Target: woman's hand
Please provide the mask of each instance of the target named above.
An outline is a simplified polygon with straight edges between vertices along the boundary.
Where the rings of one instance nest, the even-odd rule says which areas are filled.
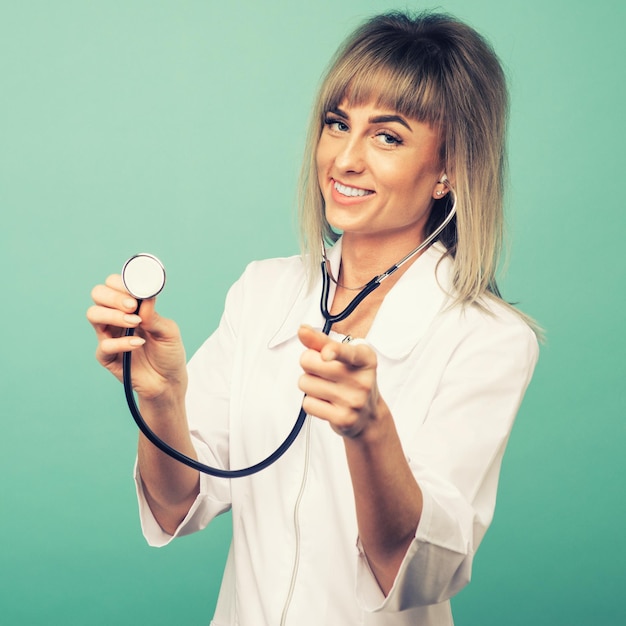
[[[306,412],[329,422],[333,429],[344,437],[353,438],[363,436],[366,432],[376,428],[383,416],[388,415],[388,410],[379,393],[376,381],[377,358],[375,352],[364,343],[339,343],[330,339],[327,335],[308,326],[302,325],[297,336],[307,349],[299,360],[304,372],[299,382],[300,389],[306,394],[303,405]]]
[[[179,395],[184,394],[187,382],[185,354],[178,327],[174,322],[158,315],[155,310],[155,299],[144,300],[138,315],[134,314],[138,303],[126,290],[120,275],[111,275],[103,285],[97,285],[91,293],[94,304],[87,310],[87,318],[94,328],[98,341],[96,359],[122,381],[122,353],[133,351],[132,376],[133,387],[140,399],[148,401],[157,400],[167,391]],[[137,328],[135,336],[127,337],[123,334],[127,328]]]

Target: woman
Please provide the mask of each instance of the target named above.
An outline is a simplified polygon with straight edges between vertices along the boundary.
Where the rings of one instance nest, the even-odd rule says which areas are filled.
[[[221,324],[185,368],[184,349],[175,323],[158,316],[152,299],[143,304],[139,316],[118,275],[93,289],[94,305],[87,314],[98,335],[97,359],[120,379],[122,352],[133,351],[133,383],[145,419],[159,436],[186,454],[211,465],[233,469],[254,464],[271,452],[290,430],[301,401],[309,416],[303,434],[278,462],[254,476],[230,481],[202,474],[167,457],[140,436],[136,477],[144,534],[153,546],[202,528],[217,514],[233,508],[233,539],[213,625],[329,624],[452,625],[449,601],[470,579],[472,558],[492,518],[501,459],[512,424],[537,358],[537,338],[523,317],[500,299],[494,278],[501,244],[506,88],[494,51],[472,29],[447,16],[434,14],[412,17],[394,13],[373,18],[356,31],[339,51],[323,83],[312,118],[302,184],[303,256],[252,263],[229,293]],[[449,215],[455,202],[456,214],[431,245],[408,259],[326,336],[318,299],[321,286],[319,240],[333,245],[325,265],[332,277],[330,314],[341,312],[359,288],[414,251]],[[125,328],[137,328],[134,338],[120,336]]]

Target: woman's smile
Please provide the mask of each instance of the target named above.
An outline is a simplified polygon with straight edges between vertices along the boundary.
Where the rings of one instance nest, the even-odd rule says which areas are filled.
[[[336,202],[350,204],[367,199],[375,193],[374,191],[354,186],[344,184],[336,180],[332,180],[332,194],[333,198]]]

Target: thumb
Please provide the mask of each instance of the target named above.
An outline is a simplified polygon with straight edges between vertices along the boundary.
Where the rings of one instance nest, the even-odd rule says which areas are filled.
[[[156,339],[168,339],[177,334],[175,330],[175,326],[172,321],[160,316],[156,310],[156,298],[151,298],[142,301],[138,313],[142,321],[140,325],[141,329],[150,334]]]

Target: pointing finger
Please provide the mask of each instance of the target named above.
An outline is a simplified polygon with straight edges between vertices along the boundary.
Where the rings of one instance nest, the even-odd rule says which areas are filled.
[[[356,339],[347,343],[336,343],[335,341],[333,346],[328,347],[332,349],[332,359],[354,368],[361,368],[376,367],[377,363],[376,353],[363,339]],[[332,360],[326,356],[331,357],[331,349],[325,356],[326,346],[321,353],[322,360]]]
[[[335,360],[355,368],[368,367],[375,367],[377,364],[377,359],[374,351],[363,339],[356,339],[347,343],[340,343],[333,340],[320,331],[318,331],[307,325],[302,325],[297,333],[304,346],[310,349],[318,351],[322,360],[327,362]]]

